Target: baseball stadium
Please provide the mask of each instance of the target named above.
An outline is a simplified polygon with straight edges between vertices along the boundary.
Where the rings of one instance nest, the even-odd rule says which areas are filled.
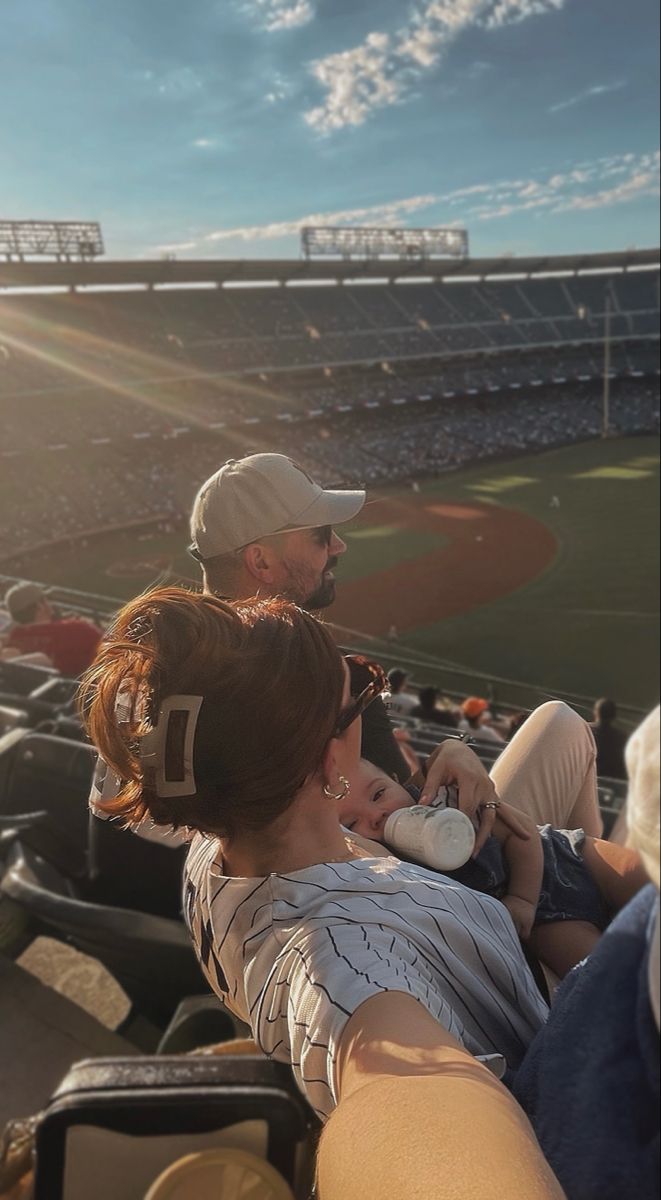
[[[0,533],[0,565],[5,575],[106,598],[106,609],[157,581],[197,580],[196,565],[186,553],[188,515],[197,487],[226,459],[255,451],[286,450],[324,483],[368,487],[369,505],[348,534],[333,619],[359,645],[378,638],[381,656],[419,667],[453,691],[472,692],[479,681],[505,702],[528,704],[531,694],[564,696],[588,705],[599,695],[614,695],[634,717],[655,699],[658,634],[658,342],[659,274],[656,251],[515,262],[456,258],[415,257],[410,235],[401,259],[393,232],[382,230],[391,257],[368,258],[371,246],[338,230],[340,260],[309,256],[293,262],[8,262],[0,270],[1,355],[4,422],[2,508],[8,514],[26,476],[35,481],[21,505],[21,529],[9,521]]]
[[[87,813],[96,757],[76,708],[79,668],[62,668],[28,640],[18,601],[48,605],[49,622],[87,624],[101,637],[123,605],[154,587],[180,585],[201,592],[200,565],[190,553],[190,514],[201,485],[229,462],[260,454],[286,456],[323,495],[351,489],[366,490],[366,502],[355,518],[339,527],[347,552],[337,556],[336,597],[324,616],[338,645],[407,678],[412,705],[417,689],[433,688],[439,713],[455,731],[392,707],[393,735],[411,771],[438,743],[452,742],[461,713],[489,711],[499,744],[473,742],[484,771],[493,769],[510,733],[549,701],[563,701],[585,732],[597,699],[612,697],[626,738],[657,702],[659,657],[659,250],[563,256],[471,257],[466,234],[457,230],[358,227],[303,229],[300,258],[290,260],[105,260],[100,227],[94,223],[0,221],[0,580],[7,606],[0,664],[0,972],[6,997],[2,1020],[23,1040],[25,1056],[12,1060],[5,1118],[30,1111],[36,1094],[45,1115],[13,1139],[20,1170],[27,1170],[24,1144],[37,1147],[34,1200],[176,1195],[145,1189],[192,1151],[239,1173],[217,1195],[309,1200],[319,1110],[302,1099],[287,1062],[259,1054],[239,1005],[211,996],[181,918],[182,853]],[[594,795],[607,836],[621,825],[627,782],[601,769]],[[242,1121],[262,1122],[266,1148],[255,1150],[255,1134],[217,1141]],[[201,1045],[228,1043],[219,1057],[180,1057]],[[48,1063],[29,1023],[47,1029]],[[258,1178],[261,1191],[240,1191],[239,1181]],[[539,963],[541,994],[550,999],[550,984]]]

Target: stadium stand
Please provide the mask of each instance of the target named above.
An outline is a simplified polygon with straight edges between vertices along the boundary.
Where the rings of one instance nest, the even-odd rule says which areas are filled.
[[[13,264],[0,273],[0,410],[2,425],[0,512],[8,514],[20,494],[20,511],[0,523],[0,558],[36,545],[130,522],[180,518],[187,511],[196,485],[225,457],[267,445],[292,450],[327,482],[337,481],[339,461],[345,483],[403,479],[496,454],[553,446],[599,433],[605,313],[611,309],[612,432],[640,432],[658,429],[658,347],[659,273],[652,254],[530,261],[526,268],[559,277],[508,278],[513,264],[476,263],[482,282],[465,281],[460,271],[429,282],[359,284],[347,275],[347,264],[324,264],[328,286],[259,286],[266,264],[231,266],[251,287],[219,287],[228,264],[217,264],[212,283],[209,264],[85,264],[84,279],[124,286],[122,291],[83,291],[80,265]],[[283,285],[298,280],[302,264],[269,264]],[[21,294],[21,286],[36,282],[67,284],[67,291]],[[176,266],[182,287],[164,287]],[[203,269],[204,278],[184,287],[187,276]],[[330,434],[341,452],[329,454]]]
[[[72,442],[51,443],[46,403],[30,422],[20,422],[21,437],[49,439],[43,447],[3,452],[0,482],[0,512],[13,512],[11,521],[0,521],[0,555],[9,574],[23,574],[20,555],[35,546],[123,525],[185,519],[197,487],[224,459],[265,446],[293,453],[324,483],[394,482],[501,455],[552,447],[599,435],[602,423],[601,387],[598,381],[561,378],[556,382],[518,385],[513,370],[508,383],[485,383],[489,376],[474,367],[469,387],[429,376],[408,380],[379,373],[374,386],[365,378],[334,393],[326,386],[322,398],[306,400],[316,406],[307,415],[290,413],[287,421],[273,417],[227,424],[223,430],[189,428],[160,436],[135,433],[136,416],[121,422],[121,401],[114,410],[114,425],[100,403],[92,420],[104,418],[106,435],[89,437],[90,427],[80,422],[68,432]],[[622,435],[659,430],[658,381],[653,375],[638,379],[627,374],[612,381],[611,430]],[[57,410],[49,414],[54,425],[64,423]]]

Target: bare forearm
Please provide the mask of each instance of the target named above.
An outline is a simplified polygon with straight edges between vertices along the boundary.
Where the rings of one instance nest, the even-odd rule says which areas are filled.
[[[525,1115],[506,1090],[477,1063],[465,1055],[448,1064],[442,1074],[374,1077],[341,1103],[325,1129],[318,1153],[319,1200],[390,1200],[437,1196],[441,1179],[443,1200],[495,1200],[520,1196],[530,1200],[563,1200],[564,1194],[543,1157]]]
[[[507,840],[504,850],[509,872],[508,894],[524,900],[536,908],[539,901],[542,881],[544,861],[541,840],[538,836],[525,842],[512,834]]]

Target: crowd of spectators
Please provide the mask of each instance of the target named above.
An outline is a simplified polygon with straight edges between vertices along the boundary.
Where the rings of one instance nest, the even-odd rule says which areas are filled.
[[[30,386],[14,391],[0,355],[0,410],[3,432],[0,455],[5,458],[43,448],[57,450],[63,446],[105,445],[117,441],[177,438],[197,429],[218,429],[276,418],[287,421],[297,417],[363,405],[369,407],[421,398],[427,399],[541,387],[547,384],[599,378],[603,370],[601,347],[564,347],[551,351],[513,351],[445,358],[395,359],[340,368],[269,372],[241,376],[202,374],[171,369],[158,375],[124,375],[121,357],[98,374],[95,386],[71,377],[44,385],[39,379],[40,363]],[[612,345],[612,373],[618,376],[654,375],[658,369],[658,346],[649,342],[629,341]]]
[[[335,402],[346,365],[374,364],[396,378],[422,359],[443,359],[430,373],[433,387],[442,372],[446,390],[531,380],[530,366],[548,356],[557,375],[580,353],[584,370],[599,370],[599,360],[606,304],[610,303],[613,350],[625,371],[628,343],[658,343],[659,277],[655,271],[633,275],[433,284],[185,290],[144,290],[89,294],[72,290],[64,294],[0,297],[0,401],[7,448],[14,451],[36,447],[39,437],[55,445],[70,439],[111,437],[118,426],[128,430],[139,413],[137,433],[166,434],[182,426],[267,415],[294,393],[294,405],[305,403],[306,386],[297,388],[285,373],[314,374],[313,403]],[[334,376],[330,388],[319,386],[325,372]],[[531,357],[521,377],[520,355]],[[63,400],[71,416],[62,420]],[[115,414],[109,431],[108,410]]]
[[[382,484],[425,477],[490,457],[544,449],[599,435],[603,424],[599,383],[566,384],[472,395],[426,394],[424,403],[397,397],[356,406],[340,405],[331,413],[319,409],[313,418],[262,421],[260,425],[242,423],[218,432],[192,428],[174,435],[136,438],[128,427],[112,439],[3,456],[0,477],[0,556],[4,558],[33,546],[105,528],[160,519],[179,520],[188,512],[197,486],[223,460],[267,446],[294,455],[323,482]],[[610,419],[613,434],[633,434],[659,430],[658,384],[648,379],[625,378],[613,382]]]
[[[224,458],[267,446],[294,454],[325,482],[381,484],[428,475],[490,456],[545,448],[600,434],[602,420],[600,386],[603,316],[607,299],[613,314],[611,427],[615,434],[658,430],[658,342],[651,337],[659,306],[657,271],[632,275],[379,286],[299,287],[47,294],[0,298],[0,512],[0,556],[100,528],[161,518],[179,520],[188,510],[195,486]]]
[[[565,387],[542,388],[495,396],[451,398],[432,406],[394,406],[378,412],[336,414],[332,423],[317,422],[295,428],[296,453],[329,480],[337,478],[339,462],[343,479],[350,483],[364,481],[373,485],[426,476],[494,456],[547,448],[599,436],[603,426],[603,407],[599,389],[587,384]],[[631,434],[656,431],[659,427],[658,387],[638,381],[624,381],[613,389],[609,426],[614,434]]]

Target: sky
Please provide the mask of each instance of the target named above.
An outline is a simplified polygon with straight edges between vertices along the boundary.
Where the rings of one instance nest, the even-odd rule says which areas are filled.
[[[101,221],[108,256],[116,258],[296,258],[301,223],[467,227],[473,254],[573,253],[659,245],[658,0],[321,0],[3,0],[0,63],[0,219],[88,219]]]

